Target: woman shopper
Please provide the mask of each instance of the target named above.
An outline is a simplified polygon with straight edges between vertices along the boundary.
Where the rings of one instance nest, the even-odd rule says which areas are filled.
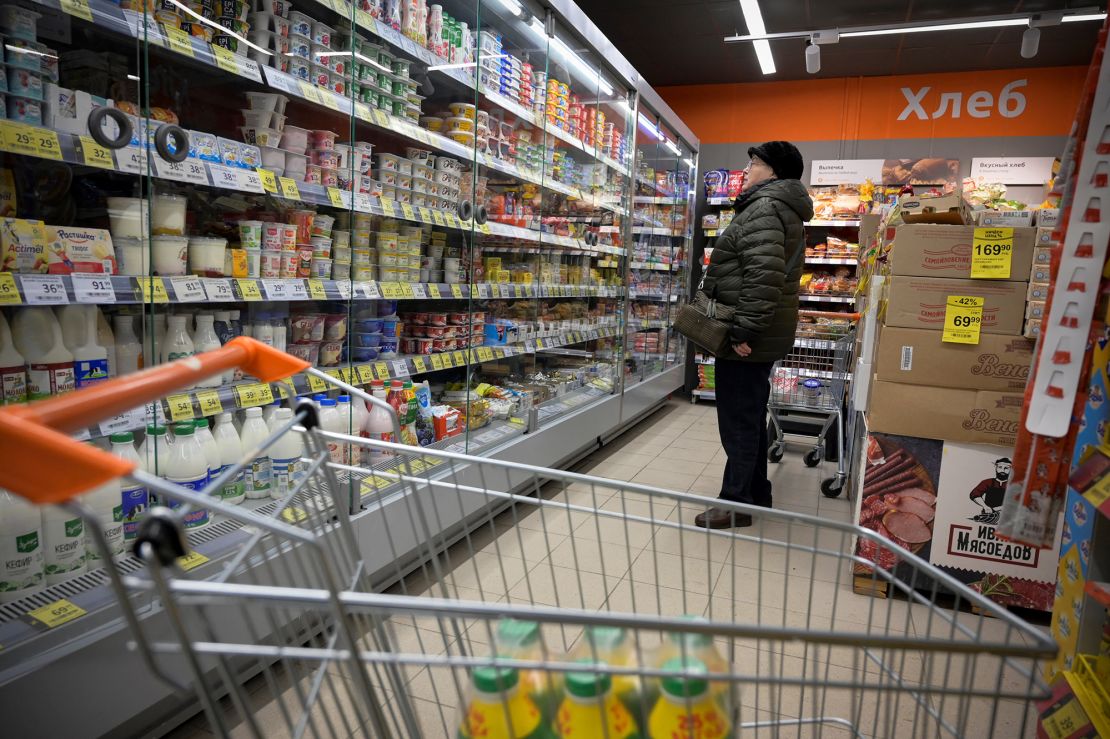
[[[702,289],[713,299],[735,308],[731,329],[732,354],[716,359],[715,376],[718,427],[727,458],[719,498],[723,500],[772,507],[772,490],[767,474],[767,411],[772,363],[785,357],[793,346],[797,322],[799,283],[805,247],[804,223],[813,217],[812,201],[800,179],[805,165],[798,149],[787,141],[771,141],[748,149],[749,160],[741,193],[735,202],[735,216],[715,244]],[[696,526],[713,529],[751,526],[752,516],[714,507],[695,517]]]

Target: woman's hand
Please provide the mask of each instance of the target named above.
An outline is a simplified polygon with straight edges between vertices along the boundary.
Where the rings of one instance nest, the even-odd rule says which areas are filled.
[[[733,351],[741,357],[747,357],[753,352],[747,342],[739,344],[733,344]]]

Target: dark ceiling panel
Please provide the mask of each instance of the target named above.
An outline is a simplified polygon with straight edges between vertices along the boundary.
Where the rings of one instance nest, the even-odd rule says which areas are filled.
[[[580,6],[652,86],[807,79],[803,54],[805,41],[793,40],[771,42],[778,73],[767,77],[761,73],[750,43],[724,44],[725,35],[747,33],[738,0],[576,0]],[[822,47],[822,70],[815,77],[865,76],[1088,64],[1100,24],[1088,22],[1043,29],[1039,53],[1032,61],[1020,58],[1021,28],[1010,28],[893,35],[850,39]],[[877,3],[873,0],[760,0],[768,32],[810,31],[912,21],[957,21],[962,18],[1091,6],[1105,0],[1077,0],[1064,3],[1048,0],[896,0]]]

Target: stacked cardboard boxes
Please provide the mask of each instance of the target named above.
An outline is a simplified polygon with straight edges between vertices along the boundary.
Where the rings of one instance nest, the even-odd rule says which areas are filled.
[[[1009,273],[994,279],[972,279],[973,246],[978,226],[953,223],[975,219],[959,206],[930,208],[915,201],[912,205],[918,212],[903,212],[904,224],[886,229],[888,281],[885,307],[873,360],[874,374],[869,405],[869,427],[872,431],[957,442],[1012,445],[1016,435],[1034,344],[1023,336],[1029,311],[1043,310],[1043,302],[1029,306],[1030,278],[1039,275],[1037,229],[1026,226],[1000,226],[1014,229]],[[942,341],[948,296],[974,296],[984,298],[979,343],[961,344]]]

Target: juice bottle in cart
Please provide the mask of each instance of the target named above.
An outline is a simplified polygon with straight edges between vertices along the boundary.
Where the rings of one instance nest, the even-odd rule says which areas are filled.
[[[541,661],[546,657],[550,658],[550,653],[546,653],[540,640],[541,632],[539,622],[505,618],[499,621],[496,636],[497,654],[503,657],[522,660]],[[543,713],[545,721],[552,721],[562,696],[562,673],[537,670],[520,669],[519,674],[521,688],[527,692]]]
[[[565,696],[558,710],[554,724],[558,737],[606,737],[610,739],[637,739],[641,736],[635,719],[626,707],[613,693],[611,675],[598,672],[583,671],[579,672],[568,672],[565,677]],[[587,668],[598,663],[585,662],[583,667]]]
[[[581,641],[570,657],[577,661],[598,661],[616,667],[636,667],[638,663],[632,642],[629,638],[626,630],[619,627],[597,625],[586,627]],[[645,700],[641,681],[638,675],[623,675],[615,674],[610,676],[612,681],[612,692],[627,708],[637,720],[646,717],[655,700]]]
[[[514,668],[489,666],[476,668],[471,673],[472,694],[461,722],[457,736],[461,739],[553,739],[557,736],[543,719],[542,713],[530,696],[519,686],[520,676]]]
[[[677,672],[698,673],[706,677],[684,677],[680,675],[661,679],[661,694],[650,714],[648,732],[649,739],[723,739],[731,735],[731,723],[727,714],[712,694],[706,665],[697,659],[680,657],[669,660],[662,665],[662,669]]]
[[[690,632],[669,632],[656,657],[655,664],[661,665],[675,658],[694,658],[701,662],[706,668],[710,676],[716,673],[724,674],[729,672],[729,663],[718,650],[710,635]],[[723,680],[709,680],[710,691],[714,697],[720,698],[728,689],[728,682]],[[692,621],[701,617],[688,616]]]

